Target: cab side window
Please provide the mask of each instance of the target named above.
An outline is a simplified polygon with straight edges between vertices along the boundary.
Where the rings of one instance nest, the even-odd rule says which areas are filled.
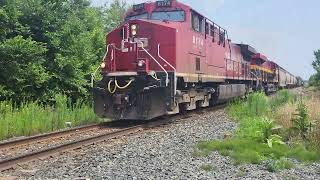
[[[203,17],[200,15],[194,12],[192,12],[192,19],[191,17],[192,23],[191,21],[193,30],[201,33],[204,32],[204,17]]]
[[[207,21],[205,24],[205,31],[206,35],[210,35],[210,25]]]

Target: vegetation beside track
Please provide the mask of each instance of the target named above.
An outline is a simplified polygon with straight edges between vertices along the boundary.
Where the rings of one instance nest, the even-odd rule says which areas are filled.
[[[89,105],[80,101],[76,101],[75,103],[71,103],[71,99],[64,95],[55,95],[55,106],[45,105],[40,104],[42,103],[36,102],[22,103],[22,105],[18,107],[14,103],[10,101],[6,101],[0,102],[0,140],[9,139],[7,138],[22,136],[29,136],[49,132],[66,128],[66,122],[70,122],[72,127],[83,125],[91,124],[99,122],[99,120],[93,111],[93,108]]]
[[[282,169],[294,167],[293,159],[303,162],[313,162],[320,161],[319,130],[320,132],[319,119],[320,108],[316,108],[320,106],[320,99],[313,97],[306,98],[292,93],[287,90],[282,90],[273,97],[269,98],[263,93],[256,93],[249,95],[245,101],[241,100],[231,103],[227,109],[228,115],[239,122],[239,128],[233,137],[228,137],[222,141],[213,140],[199,143],[197,153],[199,155],[207,155],[213,151],[218,151],[221,155],[228,156],[234,159],[235,164],[247,163],[260,164],[264,164],[269,171],[276,171]]]
[[[105,34],[117,27],[121,22],[124,14],[129,6],[125,1],[113,0],[102,7],[93,7],[90,0],[64,0],[58,1],[36,0],[29,1],[19,0],[0,1],[0,127],[0,140],[18,136],[27,136],[64,128],[66,120],[74,126],[91,123],[97,120],[90,105],[86,102],[92,102],[90,90],[91,74],[100,65],[105,49]],[[55,96],[60,93],[67,95],[67,97],[61,95]]]

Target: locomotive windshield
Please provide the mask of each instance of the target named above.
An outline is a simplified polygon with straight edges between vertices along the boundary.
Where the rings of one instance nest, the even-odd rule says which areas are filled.
[[[185,12],[181,10],[177,11],[160,11],[162,12],[157,11],[152,13],[151,18],[153,20],[166,20],[170,21],[181,22],[185,21]]]
[[[148,19],[148,13],[145,13],[141,14],[133,16],[127,16],[125,20],[128,21],[128,20],[143,19]]]

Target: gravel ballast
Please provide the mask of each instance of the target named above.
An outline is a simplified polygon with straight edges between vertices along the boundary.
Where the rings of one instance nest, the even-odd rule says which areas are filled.
[[[268,172],[263,165],[234,165],[232,160],[228,157],[224,157],[215,152],[206,157],[199,157],[194,154],[198,142],[213,139],[223,139],[226,134],[232,133],[237,129],[237,124],[229,119],[222,109],[214,112],[208,112],[190,117],[180,122],[154,129],[148,130],[122,138],[104,142],[61,154],[60,155],[27,164],[12,170],[1,173],[0,176],[8,176],[29,179],[73,179],[78,178],[101,179],[320,179],[320,164],[297,164],[295,169],[285,170],[275,173]],[[205,170],[204,166],[211,167]]]

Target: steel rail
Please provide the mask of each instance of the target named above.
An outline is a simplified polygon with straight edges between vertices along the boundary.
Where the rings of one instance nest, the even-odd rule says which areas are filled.
[[[116,132],[107,133],[100,135],[88,138],[82,139],[78,141],[74,141],[69,143],[62,144],[51,148],[47,148],[43,150],[38,150],[40,151],[30,153],[7,159],[0,161],[0,172],[12,168],[14,168],[17,164],[24,163],[40,158],[47,157],[51,155],[59,153],[67,150],[80,148],[80,147],[88,145],[110,139],[125,135],[127,135],[141,130],[142,129],[142,125],[132,127],[128,128],[116,131]]]
[[[178,120],[186,119],[193,116],[191,114],[199,114],[199,112],[205,113],[203,111],[207,112],[221,109],[225,107],[225,105],[219,105],[209,108],[199,109],[186,114],[181,114],[174,116],[171,118],[166,118],[159,120],[157,120],[138,125],[123,129],[112,132],[106,133],[99,135],[63,144],[48,148],[34,152],[29,153],[0,161],[0,172],[6,170],[16,167],[16,165],[23,163],[29,162],[36,159],[41,158],[47,157],[62,152],[72,149],[80,148],[83,146],[91,145],[91,144],[104,141],[122,136],[128,135],[137,132],[144,130],[144,129],[153,128],[169,124]],[[187,114],[187,118],[185,117]]]
[[[103,125],[101,124],[95,124],[93,125],[83,126],[75,128],[53,132],[29,137],[19,139],[0,143],[0,150],[3,149],[7,148],[11,146],[15,146],[22,145],[30,143],[37,141],[45,140],[51,138],[59,137],[71,134],[76,132],[79,131],[91,130],[92,129],[98,128]]]

